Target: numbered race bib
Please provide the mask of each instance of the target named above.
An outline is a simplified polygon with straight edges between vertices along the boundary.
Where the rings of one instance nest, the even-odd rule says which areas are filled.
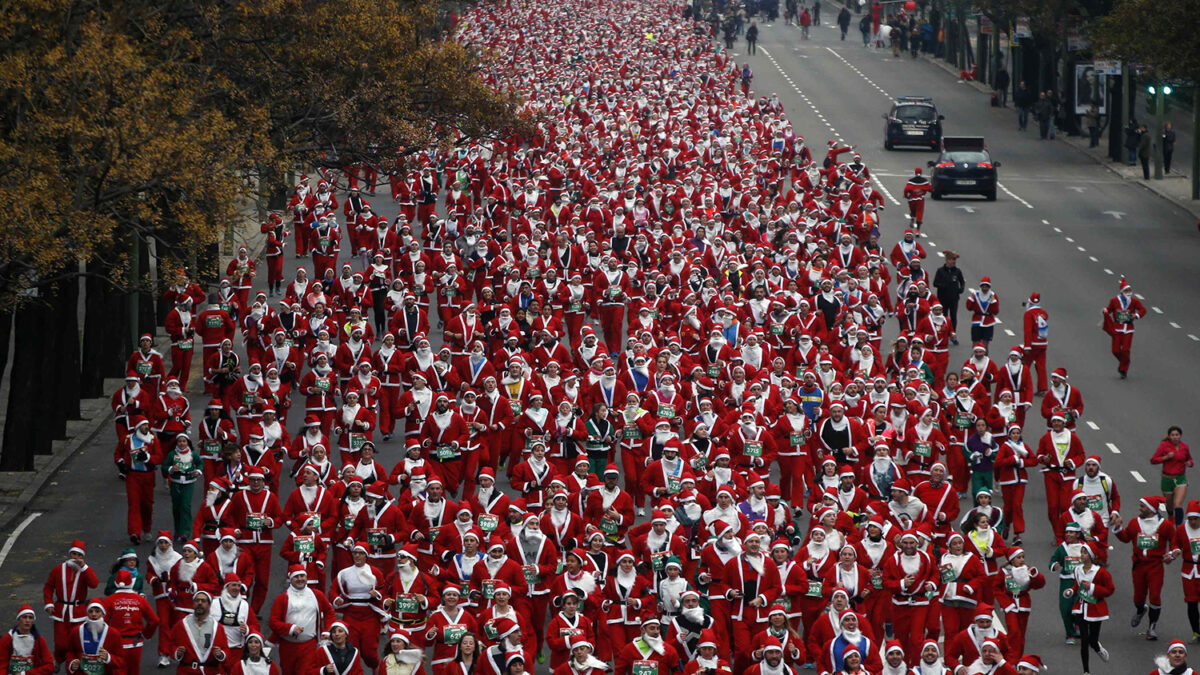
[[[457,457],[457,452],[451,444],[438,444],[435,451],[437,459],[443,461],[448,461]]]
[[[1064,558],[1063,569],[1064,574],[1068,575],[1072,574],[1080,562],[1080,558],[1077,556],[1068,556]]]
[[[350,432],[349,445],[351,451],[360,451],[366,440],[366,436],[364,433],[354,432]]]
[[[186,474],[193,470],[193,466],[192,455],[189,453],[182,455],[178,453],[174,453],[172,457],[172,471],[181,474]]]
[[[651,560],[653,571],[660,572],[665,569],[666,560],[669,555],[669,552],[651,553]]]
[[[1116,315],[1116,319],[1118,323],[1129,323],[1131,319],[1131,313],[1127,311],[1118,311]]]
[[[956,428],[961,429],[971,428],[972,420],[970,415],[962,413],[957,413],[954,419]]]
[[[497,580],[493,579],[488,579],[483,581],[481,586],[483,595],[486,599],[492,599],[494,596]]]
[[[805,442],[804,433],[789,433],[789,443],[792,447],[796,447],[804,444]]]
[[[658,664],[656,661],[648,660],[639,660],[632,663],[632,675],[658,675]]]
[[[480,514],[477,519],[478,526],[486,533],[490,533],[496,530],[499,524],[499,517],[491,514]]]
[[[1005,577],[1005,588],[1010,593],[1016,593],[1023,590],[1021,583],[1016,579],[1012,577]]]
[[[254,531],[261,531],[265,528],[266,516],[260,513],[251,513],[247,515],[246,524],[247,529]]]
[[[812,597],[822,597],[823,582],[818,580],[810,580],[808,583],[808,589],[805,596]]]
[[[784,326],[781,324],[772,324],[770,327],[770,334],[776,336],[781,336],[784,331]]]
[[[104,675],[107,671],[107,665],[99,655],[83,654],[80,657],[80,671],[86,675]]]
[[[706,455],[699,454],[692,458],[691,463],[692,468],[697,471],[703,471],[707,466],[708,460]]]
[[[206,327],[211,328],[219,328],[222,324],[221,318],[218,316],[210,316],[205,318],[205,323]]]
[[[178,348],[181,350],[189,351],[194,349],[194,341],[191,339],[179,341]]]
[[[1190,539],[1189,544],[1191,552],[1193,559],[1200,557],[1200,539]]]
[[[870,575],[870,581],[873,588],[877,590],[882,589],[883,585],[882,580],[882,574],[881,570],[875,569],[871,569],[869,573]]]
[[[460,624],[451,624],[443,627],[443,642],[450,645],[455,645],[459,643],[467,631],[467,626]]]
[[[144,376],[150,374],[152,370],[152,363],[141,361],[136,364],[136,370],[139,374]]]
[[[681,483],[681,479],[677,477],[671,476],[666,479],[666,485],[667,489],[670,494],[676,494],[680,492],[682,488]]]
[[[641,432],[636,426],[628,426],[622,429],[622,439],[639,439],[642,437]]]
[[[1136,547],[1141,550],[1151,550],[1157,548],[1159,540],[1157,534],[1150,535],[1142,534],[1138,534],[1136,540]]]
[[[600,527],[601,531],[610,536],[615,536],[618,532],[618,528],[619,526],[617,522],[608,517],[603,517],[600,522]]]
[[[520,401],[518,400],[510,399],[509,401],[511,410],[513,415],[516,416],[520,415],[523,409]]]
[[[1078,597],[1080,601],[1086,604],[1095,604],[1097,600],[1092,593],[1086,591],[1080,590],[1078,594]]]
[[[355,516],[351,515],[346,515],[343,520],[343,525],[344,529],[348,530],[352,529],[355,521]]]
[[[420,606],[415,594],[398,594],[395,599],[395,610],[397,614],[408,614],[420,612]]]
[[[714,364],[707,367],[706,372],[707,376],[711,378],[717,378],[720,374],[720,366]]]
[[[674,405],[664,404],[660,404],[658,407],[657,414],[659,418],[670,420],[675,418],[676,413]]]
[[[383,528],[369,528],[368,531],[367,541],[369,546],[374,547],[383,547],[387,545],[387,531]]]
[[[323,392],[328,393],[331,389],[332,384],[330,379],[326,378],[316,378],[315,383],[316,387]]]
[[[743,455],[750,457],[761,457],[763,453],[762,443],[759,441],[745,441],[743,447]]]
[[[568,311],[573,313],[577,313],[582,311],[582,306],[580,302],[570,302],[568,307]]]
[[[914,442],[914,452],[917,456],[926,457],[931,457],[932,453],[932,445],[928,442],[918,442]]]
[[[1099,512],[1103,510],[1103,495],[1088,495],[1086,498],[1087,508]]]
[[[536,569],[531,570],[529,569],[523,569],[524,577],[527,584],[531,585],[535,585],[540,582],[540,577]]]
[[[210,439],[207,439],[201,442],[201,449],[202,455],[208,458],[216,458],[219,456],[221,445],[219,441]]]
[[[21,656],[14,654],[10,656],[9,662],[8,673],[11,674],[21,673],[32,670],[34,664],[32,655],[28,656]]]
[[[940,568],[940,578],[942,582],[947,583],[955,581],[958,575],[950,564],[946,564]]]
[[[311,554],[315,552],[315,537],[312,535],[295,535],[293,538],[293,548],[298,552],[304,554]]]

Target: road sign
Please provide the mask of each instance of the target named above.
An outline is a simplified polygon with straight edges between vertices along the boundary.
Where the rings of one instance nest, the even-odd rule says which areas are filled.
[[[1120,60],[1094,60],[1093,67],[1097,75],[1122,75],[1122,65]]]

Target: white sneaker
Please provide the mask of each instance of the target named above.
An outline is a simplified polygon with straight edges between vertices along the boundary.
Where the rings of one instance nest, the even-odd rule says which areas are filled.
[[[638,508],[637,511],[637,516],[639,517],[643,517],[645,516],[645,512],[644,508]]]
[[[164,655],[161,655],[158,660],[157,664],[157,668],[164,669],[170,666],[171,662],[168,656]]]
[[[1098,653],[1103,662],[1108,662],[1110,658],[1110,655],[1107,649],[1102,645],[1100,645]]]

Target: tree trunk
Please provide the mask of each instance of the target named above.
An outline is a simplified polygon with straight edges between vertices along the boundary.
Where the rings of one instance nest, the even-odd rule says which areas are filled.
[[[0,311],[0,380],[2,380],[9,362],[8,356],[11,343],[11,338],[13,319],[13,315],[11,311]]]
[[[14,339],[15,347],[11,381],[13,385],[8,400],[3,447],[0,451],[0,470],[9,471],[32,470],[34,454],[49,452],[51,438],[46,432],[47,411],[38,407],[37,392],[55,384],[48,380],[45,368],[47,354],[43,347],[47,341],[48,308],[41,299],[35,299],[16,311],[14,318]]]
[[[44,388],[50,392],[52,409],[59,412],[60,423],[55,426],[55,438],[66,438],[66,420],[80,419],[80,390],[79,289],[79,278],[71,277],[60,283],[54,302],[55,310],[54,324],[55,344],[53,364],[54,369],[53,386]]]
[[[124,296],[104,279],[112,272],[107,265],[94,261],[88,263],[88,276],[85,289],[86,296],[83,350],[80,381],[81,398],[93,398],[105,395],[103,384],[105,378],[122,377],[127,352],[125,335],[128,322],[128,307]]]
[[[148,334],[152,336],[156,335],[158,325],[155,313],[155,291],[156,285],[151,266],[149,246],[147,242],[139,238],[137,242],[140,276],[135,280],[136,288],[135,292],[139,293],[138,314],[137,321],[139,329],[139,335]]]

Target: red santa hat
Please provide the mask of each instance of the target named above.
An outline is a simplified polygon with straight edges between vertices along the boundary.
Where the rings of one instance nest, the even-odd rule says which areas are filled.
[[[1139,500],[1139,504],[1144,505],[1152,511],[1156,513],[1163,509],[1165,505],[1165,498],[1158,495],[1141,497]]]
[[[697,645],[697,649],[704,647],[709,647],[716,648],[717,644],[716,635],[712,629],[703,629],[700,634]]]
[[[1119,291],[1123,291],[1126,289],[1131,288],[1130,284],[1126,280],[1125,275],[1122,275],[1119,280]]]
[[[1054,377],[1060,378],[1063,380],[1068,380],[1068,373],[1066,367],[1060,367],[1053,370],[1051,374],[1052,379]]]
[[[776,637],[772,635],[768,635],[764,641],[762,649],[764,653],[770,651],[774,651],[783,652],[782,642]]]
[[[86,543],[81,540],[75,539],[77,540],[73,540],[69,549],[69,553],[73,553],[86,554]]]
[[[1185,517],[1200,517],[1200,500],[1189,500],[1186,509]]]
[[[1016,665],[1019,668],[1023,667],[1029,670],[1036,672],[1043,670],[1044,666],[1042,659],[1038,655],[1032,654],[1027,654],[1020,657]],[[1183,645],[1182,641],[1176,640],[1172,642],[1178,642]],[[1186,646],[1184,648],[1186,652]]]
[[[885,656],[889,654],[894,651],[899,651],[903,656],[904,651],[901,645],[898,641],[893,639],[894,640],[887,640],[885,644],[885,649],[884,654]]]
[[[36,619],[36,615],[32,607],[28,604],[23,604],[20,608],[16,616],[19,620],[22,616],[27,614]]]
[[[381,484],[383,481],[375,481],[366,489],[366,497],[373,499],[385,499],[389,496],[385,485]]]
[[[418,546],[414,543],[409,543],[399,548],[396,554],[397,558],[404,557],[408,558],[414,561],[418,561]]]
[[[130,571],[126,568],[120,568],[116,574],[114,579],[114,583],[117,588],[126,589],[133,586],[134,580]]]
[[[298,575],[307,575],[307,570],[305,566],[300,564],[293,564],[288,567],[288,574],[287,574],[289,581]]]
[[[985,619],[990,621],[993,620],[993,606],[985,603],[980,603],[976,605],[973,620]]]

